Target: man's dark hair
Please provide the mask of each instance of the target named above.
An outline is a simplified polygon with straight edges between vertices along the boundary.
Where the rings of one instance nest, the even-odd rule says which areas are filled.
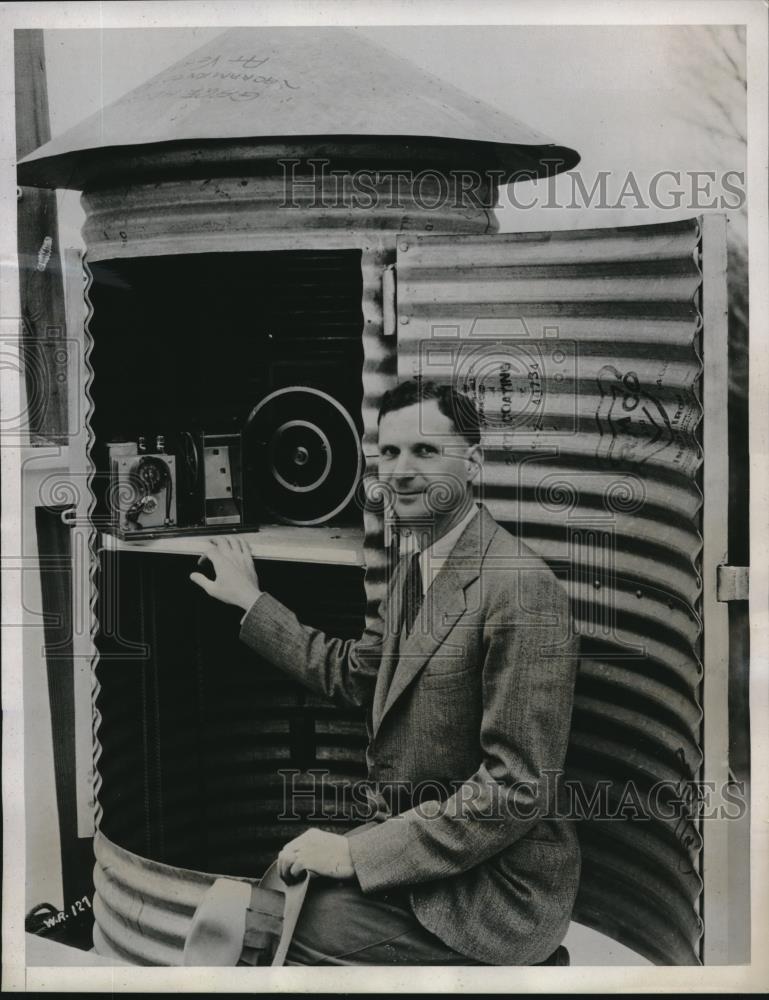
[[[433,399],[437,401],[439,411],[451,420],[456,431],[462,435],[472,445],[480,443],[482,425],[476,404],[472,398],[458,391],[451,386],[420,378],[416,378],[401,382],[383,395],[378,416],[378,426],[385,414],[402,409],[408,406]]]

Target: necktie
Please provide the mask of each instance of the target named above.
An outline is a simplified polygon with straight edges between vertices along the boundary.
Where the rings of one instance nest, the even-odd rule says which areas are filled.
[[[412,631],[416,618],[421,608],[423,596],[422,589],[422,577],[420,563],[420,553],[416,552],[411,556],[404,581],[403,594],[402,627],[402,632],[408,633]]]

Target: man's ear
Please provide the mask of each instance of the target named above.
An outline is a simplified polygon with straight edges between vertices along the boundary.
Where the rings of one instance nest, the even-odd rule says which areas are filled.
[[[466,464],[468,477],[471,481],[478,477],[483,461],[483,453],[482,446],[479,442],[471,447],[466,457]]]

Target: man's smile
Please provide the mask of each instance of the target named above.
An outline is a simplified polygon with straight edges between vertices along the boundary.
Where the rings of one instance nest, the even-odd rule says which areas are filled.
[[[424,497],[424,491],[415,491],[406,493],[400,492],[396,492],[395,496],[397,503],[402,503],[409,504],[413,503],[418,499]]]

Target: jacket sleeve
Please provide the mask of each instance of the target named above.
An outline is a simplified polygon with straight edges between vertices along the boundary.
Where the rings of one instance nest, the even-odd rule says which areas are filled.
[[[363,707],[371,703],[381,657],[384,632],[384,622],[380,607],[373,622],[367,626],[360,639],[329,638],[322,631],[302,624],[290,610],[268,593],[264,593],[254,602],[241,624],[239,638],[255,652],[306,686],[340,704]]]
[[[516,591],[503,587],[490,599],[484,629],[485,656],[482,680],[483,711],[480,736],[481,758],[479,767],[444,802],[428,802],[388,819],[350,839],[350,849],[357,878],[364,893],[443,878],[466,871],[505,849],[531,829],[555,797],[555,780],[545,772],[563,769],[568,741],[576,670],[576,638],[571,627],[568,597],[553,574],[545,570],[523,574],[528,578],[523,601]],[[526,610],[516,623],[512,608],[525,605]]]

